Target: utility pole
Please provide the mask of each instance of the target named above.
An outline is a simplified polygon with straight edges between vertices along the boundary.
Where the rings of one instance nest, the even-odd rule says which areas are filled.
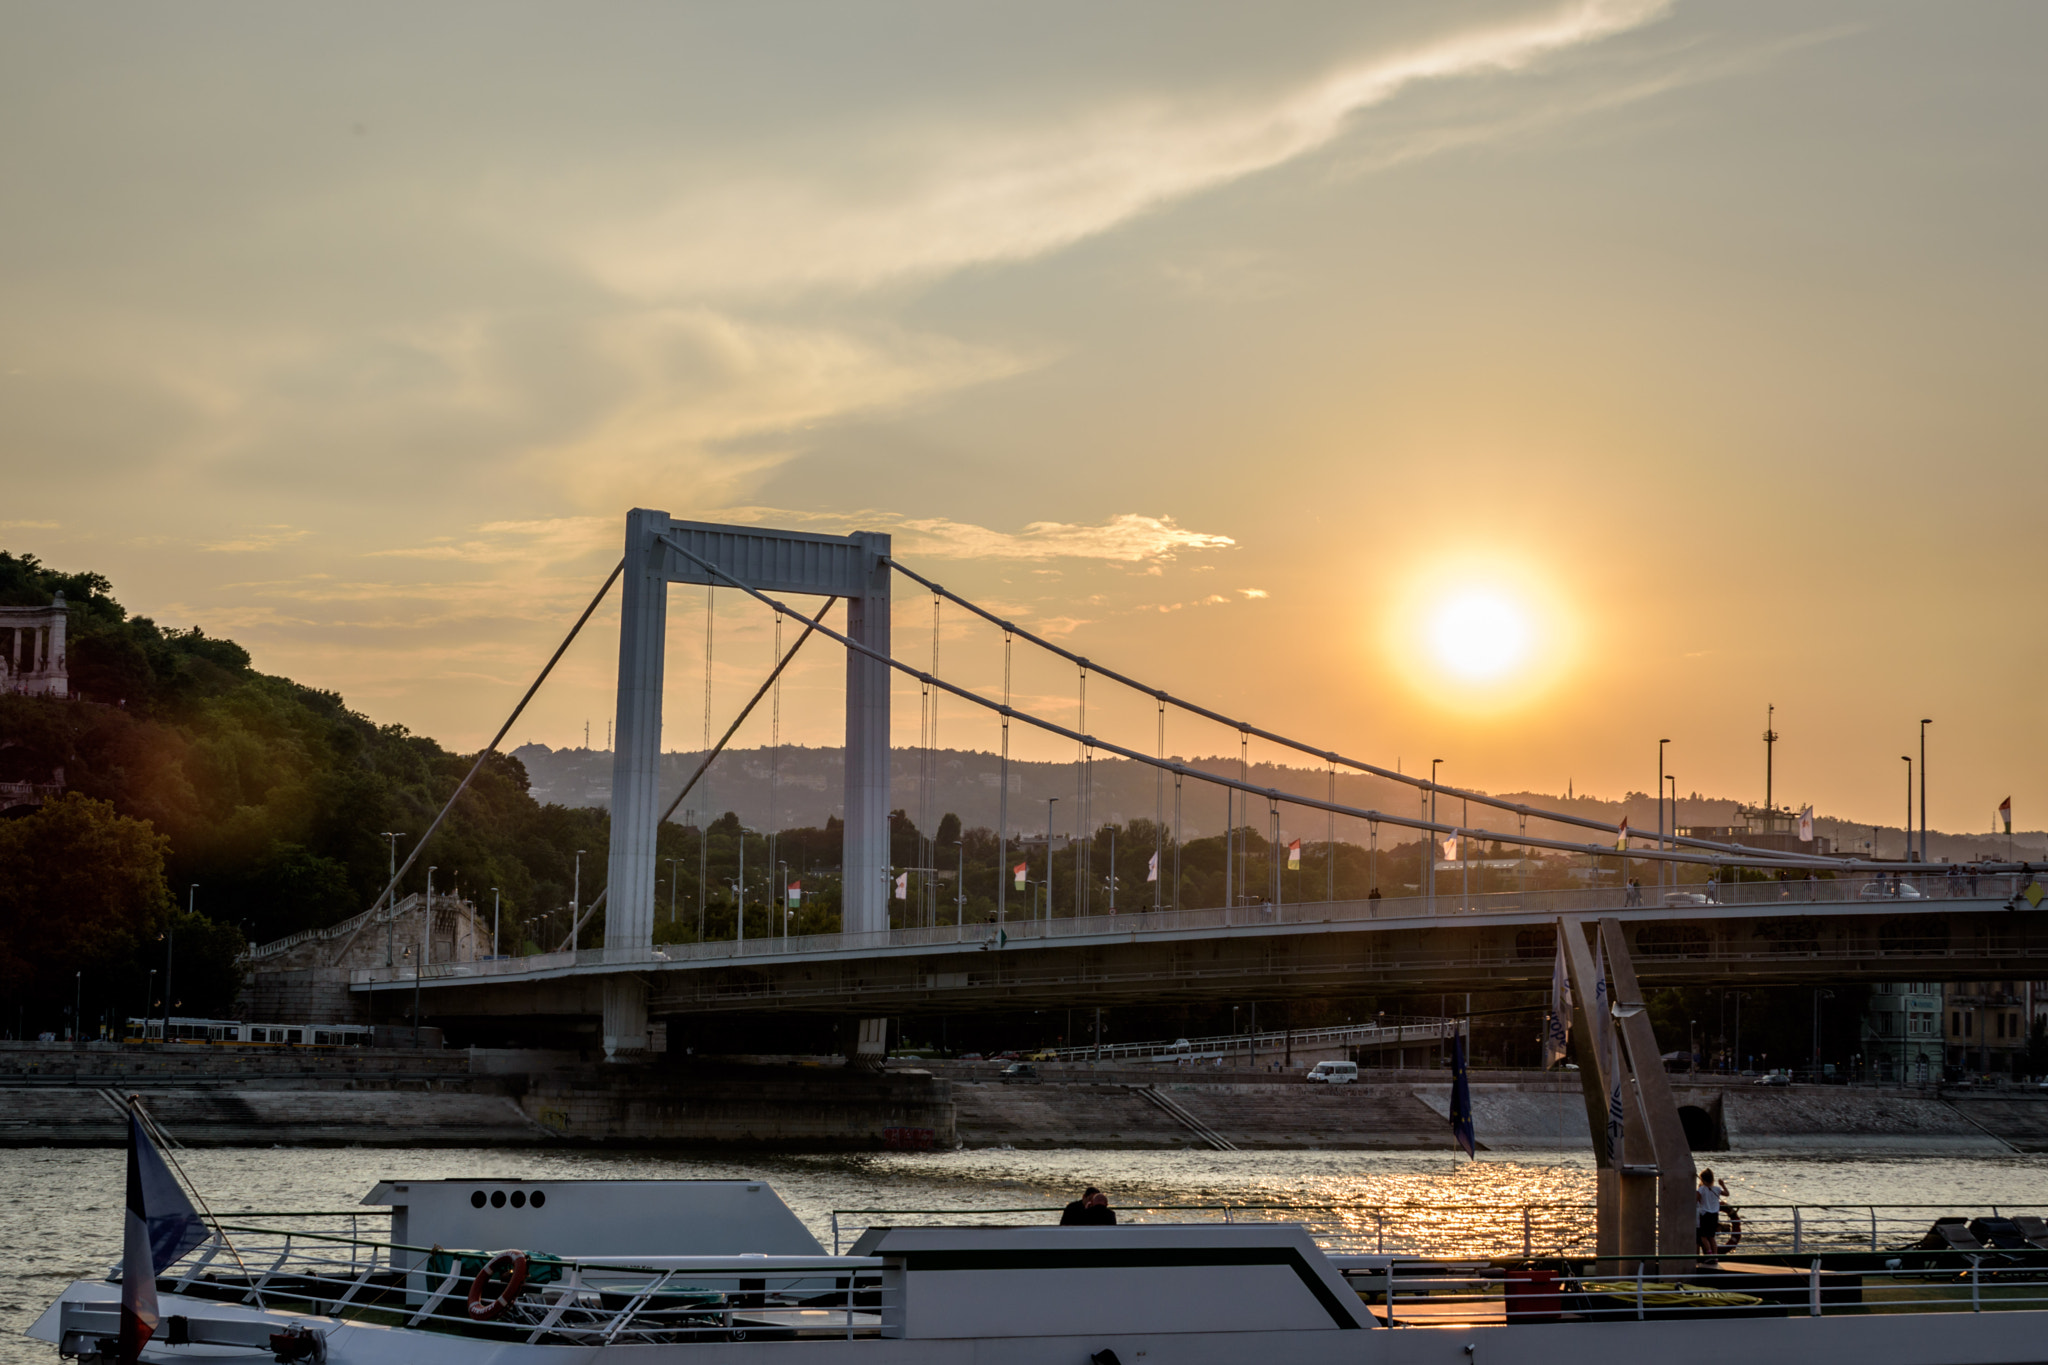
[[[1926,727],[1932,723],[1931,718],[1923,718],[1919,724],[1919,818],[1920,832],[1919,861],[1924,864],[1928,861],[1926,797]]]
[[[1767,705],[1767,727],[1763,737],[1766,747],[1766,811],[1773,810],[1773,793],[1772,787],[1773,767],[1773,747],[1779,737],[1774,728],[1774,705]]]

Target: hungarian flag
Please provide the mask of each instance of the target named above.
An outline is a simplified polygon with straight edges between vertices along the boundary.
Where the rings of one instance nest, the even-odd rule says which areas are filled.
[[[1799,816],[1798,827],[1798,837],[1801,842],[1812,842],[1814,838],[1814,823],[1812,809],[1810,804],[1802,808]]]
[[[1159,877],[1159,854],[1155,852],[1148,861],[1147,882],[1157,882]]]
[[[1628,846],[1628,840],[1630,836],[1628,819],[1624,815],[1618,827],[1618,836],[1615,846],[1618,851],[1626,851]]]
[[[2001,803],[1998,809],[1998,814],[2003,823],[2005,833],[2010,835],[2012,826],[2011,799],[2008,795]]]
[[[786,904],[792,908],[800,905],[802,896],[801,881],[788,883],[786,890]]]
[[[131,1109],[126,1186],[126,1204],[118,1359],[125,1365],[134,1365],[159,1324],[156,1277],[207,1239],[206,1227],[144,1130],[140,1118]]]
[[[1288,844],[1288,870],[1299,870],[1301,865],[1301,841],[1297,838]]]
[[[1021,861],[1012,868],[1015,885],[1015,889],[1021,890],[1025,889],[1026,881],[1027,864]]]
[[[907,886],[908,872],[897,874],[894,883],[894,900],[907,900]]]

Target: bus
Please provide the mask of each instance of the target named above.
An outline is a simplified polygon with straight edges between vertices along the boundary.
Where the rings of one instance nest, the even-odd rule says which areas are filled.
[[[168,1021],[171,1044],[242,1044],[264,1046],[334,1047],[371,1046],[373,1031],[371,1026],[339,1023],[297,1024],[261,1023],[171,1016]],[[165,1020],[161,1017],[127,1019],[123,1041],[133,1043],[165,1041]]]

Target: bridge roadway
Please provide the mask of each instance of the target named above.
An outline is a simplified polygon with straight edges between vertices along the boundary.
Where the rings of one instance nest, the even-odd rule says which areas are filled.
[[[1206,909],[931,928],[658,946],[650,952],[602,949],[431,966],[418,986],[429,1021],[510,1016],[589,1017],[600,1012],[605,978],[631,972],[648,985],[652,1015],[808,1011],[866,1017],[1073,1006],[1317,997],[1367,991],[1452,991],[1543,987],[1552,973],[1555,916],[1615,915],[1624,921],[1644,985],[2048,978],[2048,894],[2030,902],[2025,879],[1984,875],[1974,895],[1948,895],[1942,877],[1930,876],[1925,898],[1893,898],[1857,881],[1732,884],[1707,903],[1695,892],[1682,903],[1628,907],[1620,889],[1440,897],[1432,913],[1422,897]],[[353,971],[350,990],[412,997],[414,976],[404,968]]]

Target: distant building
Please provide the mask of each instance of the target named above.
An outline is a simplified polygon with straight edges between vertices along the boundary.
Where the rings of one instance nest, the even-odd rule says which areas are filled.
[[[1742,824],[1732,826],[1697,826],[1678,829],[1678,834],[1682,836],[1738,845],[1763,851],[1827,856],[1833,852],[1832,840],[1822,837],[1802,841],[1799,836],[1799,814],[1787,808],[1767,807],[1740,807],[1736,813]]]
[[[68,613],[62,592],[46,607],[0,606],[0,692],[62,698],[68,696],[68,677],[65,642]]]
[[[2025,1074],[2029,1069],[2026,1062],[2028,1003],[2031,983],[2014,981],[1949,982],[1944,995],[1947,1055],[1949,1066],[1966,1075],[2001,1074]]]
[[[1940,1080],[1945,1060],[1943,1019],[1944,989],[1940,983],[1878,983],[1872,986],[1863,1017],[1860,1042],[1867,1075],[1881,1082],[1925,1083]]]

